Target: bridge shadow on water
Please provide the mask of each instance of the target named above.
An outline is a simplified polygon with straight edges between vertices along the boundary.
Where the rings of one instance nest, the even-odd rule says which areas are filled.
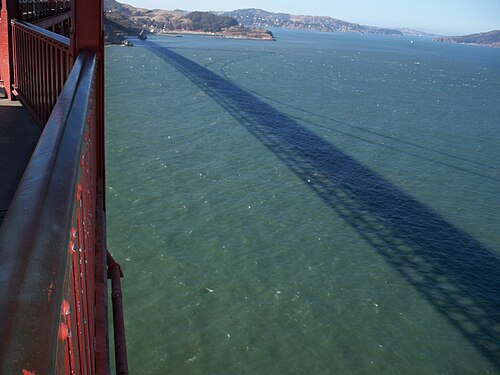
[[[293,119],[221,76],[169,49],[146,40],[143,45],[174,67],[212,98],[294,172],[303,181],[334,211],[341,217],[409,283],[414,287],[473,344],[500,371],[500,257],[463,231],[453,225],[366,166],[357,161],[306,128]]]

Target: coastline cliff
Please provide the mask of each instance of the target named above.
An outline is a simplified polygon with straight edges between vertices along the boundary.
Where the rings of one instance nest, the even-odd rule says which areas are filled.
[[[462,36],[441,37],[437,37],[432,40],[437,42],[441,42],[457,44],[463,44],[476,45],[496,48],[500,48],[500,30],[495,30],[483,33],[479,33]]]

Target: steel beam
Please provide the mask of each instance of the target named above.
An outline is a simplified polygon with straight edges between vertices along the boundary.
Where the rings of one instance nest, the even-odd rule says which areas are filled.
[[[4,86],[8,99],[12,101],[12,87],[13,81],[12,58],[12,38],[11,19],[18,17],[19,9],[19,0],[2,0],[2,6],[0,12],[0,76]]]

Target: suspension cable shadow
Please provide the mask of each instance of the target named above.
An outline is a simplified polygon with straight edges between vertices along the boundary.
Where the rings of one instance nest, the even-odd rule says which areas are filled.
[[[455,165],[449,162],[443,161],[405,150],[396,146],[391,146],[392,142],[397,145],[409,146],[417,150],[421,150],[452,160],[488,169],[495,172],[499,171],[500,167],[444,152],[437,149],[399,138],[391,136],[357,125],[319,114],[309,110],[282,101],[274,97],[259,93],[247,88],[243,88],[248,92],[253,95],[292,109],[304,114],[307,118],[306,119],[288,114],[288,116],[298,121],[333,132],[370,144],[385,148],[423,160],[450,168],[469,174],[500,183],[500,179],[483,173],[477,172],[469,168]],[[225,70],[230,65],[243,59],[242,57],[231,60],[220,68],[221,75],[229,81],[234,83],[228,75]],[[340,125],[345,128],[349,128],[365,135],[359,136],[355,135],[350,132],[341,130],[334,125]],[[384,141],[389,141],[388,145],[384,142],[376,141],[366,138],[366,136],[380,138]],[[313,117],[334,126],[326,126],[310,119]],[[210,64],[205,65],[207,68]]]
[[[425,206],[369,168],[326,141],[291,118],[235,84],[168,48],[160,46],[150,41],[145,41],[141,44],[175,68],[214,100],[284,163],[339,216],[343,218],[378,254],[425,298],[465,336],[496,368],[500,370],[500,257],[493,251]]]

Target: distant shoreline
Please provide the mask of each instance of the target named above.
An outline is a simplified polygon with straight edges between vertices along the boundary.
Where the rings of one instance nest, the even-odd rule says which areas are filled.
[[[500,48],[500,30],[494,30],[489,32],[483,33],[479,33],[462,36],[440,37],[432,39],[436,42],[441,42],[454,44],[458,44],[478,46],[493,48]]]
[[[172,30],[172,31],[161,33],[152,33],[151,35],[172,37],[173,36],[196,35],[203,36],[219,38],[228,39],[248,40],[267,41],[277,41],[272,34],[268,34],[263,32],[258,34],[262,36],[253,36],[247,35],[247,32],[240,32],[242,33],[234,32],[213,32],[177,30]]]
[[[144,30],[152,35],[199,35],[211,37],[242,40],[275,41],[273,33],[265,28],[272,28],[324,32],[334,32],[397,36],[409,35],[416,36],[432,36],[434,41],[496,48],[500,48],[500,31],[496,30],[484,33],[450,37],[440,36],[406,28],[396,29],[390,29],[364,25],[340,20],[327,16],[309,16],[270,12],[260,9],[241,9],[229,12],[202,12],[198,11],[190,12],[178,10],[171,11],[158,9],[149,10],[135,7],[112,0],[107,0],[105,10],[105,42],[113,44],[121,43],[126,35],[135,35]]]

